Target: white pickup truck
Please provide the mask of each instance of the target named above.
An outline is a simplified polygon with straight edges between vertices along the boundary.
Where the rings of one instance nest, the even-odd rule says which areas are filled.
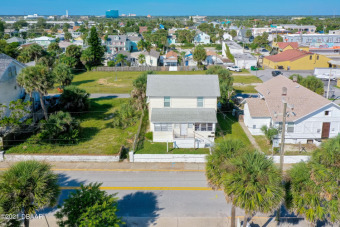
[[[243,71],[237,66],[227,66],[226,68],[230,71],[239,72]]]

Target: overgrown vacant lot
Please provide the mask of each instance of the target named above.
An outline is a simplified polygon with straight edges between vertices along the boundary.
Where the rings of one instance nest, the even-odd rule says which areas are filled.
[[[84,89],[89,93],[130,93],[133,88],[133,80],[137,78],[142,72],[131,71],[123,72],[104,72],[93,71],[89,72],[86,72],[75,75],[72,84]],[[205,71],[181,71],[177,72],[155,72],[158,74],[171,74],[169,75],[182,74],[188,75],[197,74],[205,74]],[[57,93],[57,88],[48,92],[51,93]]]
[[[117,154],[121,146],[130,147],[133,142],[133,138],[137,131],[138,123],[133,126],[123,129],[113,128],[111,124],[113,120],[113,114],[121,104],[128,101],[127,99],[91,99],[91,107],[89,111],[81,114],[75,118],[81,121],[82,130],[79,136],[81,142],[72,145],[52,144],[37,140],[37,135],[32,136],[29,140],[6,151],[6,153],[14,153],[59,154],[91,154],[108,155]],[[34,142],[35,140],[39,142]]]

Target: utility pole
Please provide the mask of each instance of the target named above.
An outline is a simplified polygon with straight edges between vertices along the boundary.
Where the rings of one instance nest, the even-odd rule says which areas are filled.
[[[328,82],[327,95],[327,100],[329,98],[330,84],[332,70],[332,66],[331,65],[330,72]]]
[[[288,88],[284,87],[282,89],[282,93],[283,111],[282,130],[281,136],[280,155],[280,171],[282,176],[283,176],[283,172],[284,156],[285,135],[286,124],[287,102],[288,101],[284,98],[287,96],[287,89]],[[280,219],[280,210],[281,212],[280,206],[277,211],[277,213],[276,220],[279,221]],[[282,179],[282,181],[282,186],[284,183]]]

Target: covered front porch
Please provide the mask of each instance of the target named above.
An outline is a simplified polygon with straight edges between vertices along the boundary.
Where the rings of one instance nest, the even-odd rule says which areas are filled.
[[[191,108],[158,108],[152,110],[150,127],[153,132],[153,142],[174,142],[174,147],[183,148],[200,148],[209,147],[213,145],[215,137],[216,125],[217,121],[215,109]]]

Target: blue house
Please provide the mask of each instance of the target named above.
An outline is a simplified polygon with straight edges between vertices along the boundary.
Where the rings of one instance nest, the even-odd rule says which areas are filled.
[[[176,35],[170,35],[167,37],[168,45],[175,44],[176,44],[176,37],[177,39]]]

